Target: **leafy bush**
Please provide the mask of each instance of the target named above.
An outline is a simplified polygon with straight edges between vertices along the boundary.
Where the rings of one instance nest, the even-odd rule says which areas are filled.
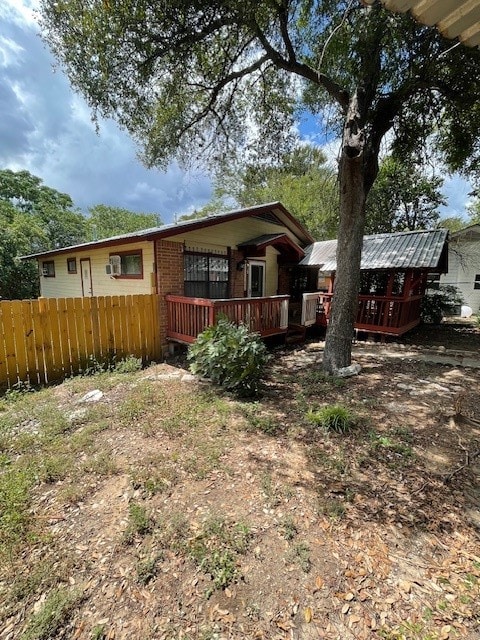
[[[190,363],[190,370],[194,373],[207,378],[229,390],[243,397],[255,396],[259,390],[259,384],[269,357],[266,347],[258,335],[248,331],[247,327],[234,325],[225,318],[219,318],[217,324],[206,328],[197,338],[196,342],[189,348],[188,357]]]
[[[308,420],[314,424],[322,426],[326,430],[335,432],[341,434],[348,432],[353,428],[355,421],[354,417],[350,410],[340,405],[329,405],[315,411],[310,411],[307,416]]]
[[[114,369],[117,373],[131,373],[142,370],[142,358],[137,358],[133,355],[130,355],[115,364]]]
[[[439,285],[438,290],[428,290],[422,300],[421,316],[423,321],[427,323],[439,324],[442,320],[443,316],[454,313],[456,308],[462,304],[463,300],[457,288],[451,285]]]

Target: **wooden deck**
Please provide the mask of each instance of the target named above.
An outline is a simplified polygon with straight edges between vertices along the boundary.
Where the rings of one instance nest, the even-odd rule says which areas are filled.
[[[414,295],[406,299],[393,296],[358,295],[358,309],[355,327],[358,330],[370,333],[377,333],[396,336],[401,335],[419,324],[422,295]],[[329,321],[332,293],[317,293],[303,294],[302,323],[306,326],[311,326],[316,323],[326,325]]]
[[[236,324],[244,324],[253,332],[257,332],[263,337],[287,333],[288,327],[288,313],[289,295],[254,298],[244,298],[222,299],[218,300],[171,295],[167,295],[167,339],[187,344],[193,343],[198,335],[208,326],[214,325],[218,317],[222,314]]]

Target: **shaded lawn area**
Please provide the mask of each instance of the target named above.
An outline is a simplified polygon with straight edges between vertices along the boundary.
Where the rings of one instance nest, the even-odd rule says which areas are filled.
[[[415,639],[478,638],[480,633],[479,460],[474,455],[480,446],[479,371],[362,355],[362,375],[347,380],[325,379],[318,365],[321,353],[312,348],[277,351],[270,365],[263,396],[255,402],[241,402],[209,384],[181,380],[182,371],[165,363],[134,373],[107,373],[69,380],[59,386],[0,399],[0,602],[0,638],[135,638],[150,639],[268,638]],[[311,414],[324,405],[345,406],[353,420],[353,429],[344,435],[326,431],[311,422]],[[85,394],[95,388],[104,392],[98,403],[81,402]]]

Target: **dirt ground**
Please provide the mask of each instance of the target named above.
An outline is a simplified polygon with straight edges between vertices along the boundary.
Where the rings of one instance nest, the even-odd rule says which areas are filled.
[[[419,328],[400,341],[405,347],[399,359],[400,345],[373,344],[353,355],[363,368],[360,375],[343,380],[325,378],[321,371],[322,345],[315,339],[305,346],[274,349],[263,396],[256,402],[241,402],[184,374],[182,357],[121,378],[96,377],[66,382],[54,389],[51,401],[65,415],[79,410],[86,392],[101,389],[103,396],[64,438],[83,437],[97,423],[93,448],[75,449],[76,464],[82,464],[82,476],[70,470],[57,479],[37,483],[31,509],[39,535],[4,563],[0,579],[1,640],[25,638],[220,640],[225,639],[447,640],[451,638],[480,639],[480,369],[451,367],[419,361],[409,347],[438,347],[468,351],[480,359],[480,331],[464,325],[443,325],[434,329]],[[323,431],[308,418],[324,405],[343,405],[354,417],[354,429],[344,434]],[[74,596],[59,623],[41,631],[38,618],[55,589]],[[89,462],[93,450],[97,466]]]

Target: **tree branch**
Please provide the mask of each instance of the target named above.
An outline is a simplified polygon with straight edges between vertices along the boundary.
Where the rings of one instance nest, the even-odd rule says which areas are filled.
[[[269,58],[277,67],[300,76],[321,86],[328,92],[330,96],[336,100],[341,107],[343,112],[346,113],[349,102],[349,94],[334,81],[323,73],[318,72],[307,65],[296,60],[291,61],[284,58],[271,44],[257,23],[255,25],[256,34],[261,44],[265,50]]]

